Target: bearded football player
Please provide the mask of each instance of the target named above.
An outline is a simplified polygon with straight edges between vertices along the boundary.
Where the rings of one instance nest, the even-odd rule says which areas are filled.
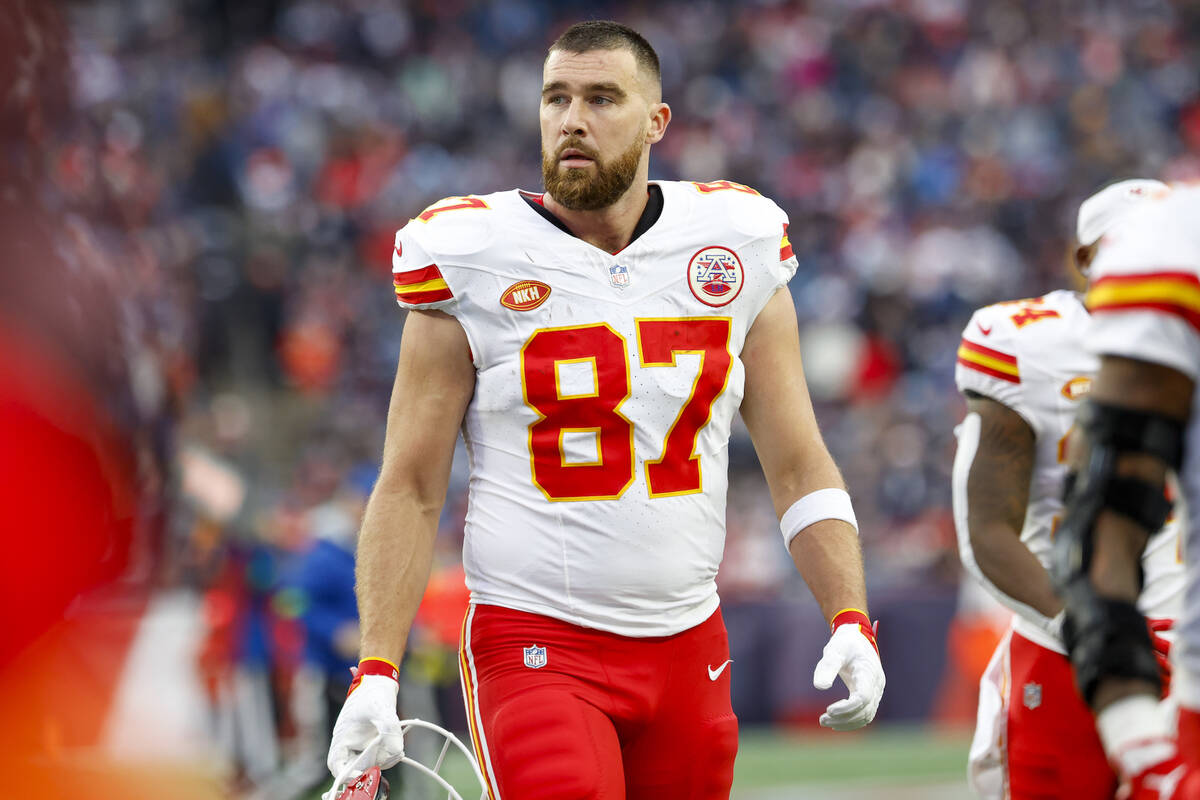
[[[472,600],[462,628],[460,667],[473,744],[492,798],[640,798],[705,800],[729,797],[738,725],[730,705],[731,661],[714,580],[724,547],[729,431],[739,410],[758,451],[787,548],[830,624],[831,636],[812,680],[825,690],[840,676],[850,691],[821,714],[820,724],[842,731],[870,723],[882,696],[884,678],[866,600],[856,522],[849,496],[818,431],[801,366],[796,316],[787,285],[798,265],[787,239],[787,215],[752,188],[725,180],[704,183],[648,181],[650,150],[667,132],[672,110],[662,101],[658,57],[643,37],[617,22],[592,21],[572,26],[551,46],[545,61],[540,110],[544,193],[515,191],[447,198],[418,213],[396,236],[393,265],[396,297],[408,312],[388,421],[382,471],[365,514],[358,549],[357,591],[362,623],[362,662],[334,733],[328,763],[333,772],[393,763],[404,750],[395,712],[397,666],[426,580],[456,439],[461,429],[471,462],[463,559]]]

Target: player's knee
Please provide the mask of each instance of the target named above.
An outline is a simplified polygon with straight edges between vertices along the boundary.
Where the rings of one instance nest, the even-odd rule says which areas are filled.
[[[736,716],[731,713],[712,720],[701,726],[703,740],[705,744],[701,751],[704,758],[701,769],[696,770],[699,782],[698,791],[692,796],[697,800],[711,800],[728,797],[733,778],[734,764],[738,747],[738,724]]]
[[[727,760],[731,766],[736,755],[738,747],[738,722],[736,716],[731,713],[714,719],[707,721],[699,727],[704,744],[703,749],[709,757],[718,760]]]

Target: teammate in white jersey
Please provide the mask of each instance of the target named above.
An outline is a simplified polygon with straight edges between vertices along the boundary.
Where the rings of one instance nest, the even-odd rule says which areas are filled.
[[[954,509],[963,564],[998,599],[1014,612],[1011,629],[1001,641],[981,681],[979,718],[970,758],[969,780],[977,794],[991,798],[1054,797],[1107,800],[1117,789],[1117,776],[1108,765],[1089,710],[1077,693],[1061,635],[1062,606],[1048,574],[1054,533],[1063,510],[1062,497],[1067,439],[1080,401],[1087,395],[1099,359],[1085,347],[1090,317],[1078,293],[1062,289],[1037,298],[995,304],[976,311],[964,331],[956,371],[956,383],[967,399],[969,413],[959,429],[959,447],[954,466]],[[1172,522],[1151,539],[1141,560],[1146,582],[1137,603],[1157,633],[1169,630],[1181,606],[1183,568],[1178,557],[1178,525]],[[1103,235],[1120,217],[1166,187],[1158,181],[1136,180],[1119,183],[1088,199],[1079,209],[1077,265],[1085,273]],[[1155,638],[1165,654],[1166,638]]]
[[[849,497],[817,430],[801,367],[795,313],[786,285],[796,267],[780,208],[739,183],[648,182],[649,147],[662,138],[672,113],[662,101],[657,56],[641,35],[614,22],[576,24],[550,47],[540,105],[545,194],[512,191],[446,199],[418,214],[397,236],[393,263],[397,298],[409,310],[389,417],[382,472],[367,509],[357,554],[363,661],[334,733],[329,768],[393,762],[403,748],[394,713],[396,667],[425,582],[456,436],[462,429],[472,467],[463,559],[473,600],[463,628],[461,668],[473,742],[493,798],[727,798],[738,731],[729,700],[730,661],[714,580],[724,544],[728,437],[739,407],[758,451],[789,551],[831,624],[832,634],[813,679],[822,689],[841,675],[851,694],[829,706],[820,723],[840,730],[861,727],[874,717],[885,684],[866,604],[857,532]]]
[[[1086,302],[1094,317],[1087,343],[1102,361],[1090,397],[1078,420],[1086,442],[1054,552],[1055,573],[1067,605],[1066,639],[1082,692],[1097,715],[1097,726],[1107,752],[1129,783],[1128,796],[1137,800],[1163,800],[1200,797],[1200,538],[1195,511],[1200,505],[1200,395],[1194,391],[1200,367],[1200,188],[1177,187],[1156,193],[1150,202],[1119,222],[1107,236],[1092,269],[1092,280]],[[1159,687],[1150,643],[1134,600],[1142,586],[1139,560],[1150,534],[1171,509],[1162,499],[1163,486],[1177,470],[1185,499],[1187,586],[1173,657],[1172,695],[1180,702],[1176,741],[1172,722],[1157,702]]]

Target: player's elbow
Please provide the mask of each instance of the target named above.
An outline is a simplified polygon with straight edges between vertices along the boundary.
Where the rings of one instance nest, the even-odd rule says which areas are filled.
[[[967,539],[970,543],[974,564],[983,577],[993,581],[998,578],[1005,564],[1005,550],[999,537],[1019,538],[1019,534],[1002,525],[986,522],[972,522],[968,524]]]
[[[446,482],[419,470],[392,468],[385,464],[373,490],[371,499],[373,503],[383,503],[389,506],[403,506],[405,513],[420,516],[436,516],[440,514],[446,494]]]

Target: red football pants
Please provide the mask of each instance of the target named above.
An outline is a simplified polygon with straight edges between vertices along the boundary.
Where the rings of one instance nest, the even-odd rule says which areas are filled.
[[[1067,657],[1034,643],[1013,632],[1010,646],[1011,681],[1008,694],[1007,743],[1008,776],[1011,800],[1111,800],[1117,788],[1117,777],[1108,763],[1090,711],[1077,690],[1072,670]]]
[[[472,605],[464,621],[460,666],[473,743],[493,800],[622,800],[726,800],[729,795],[737,746],[737,721],[730,704],[730,671],[727,635],[719,610],[701,625],[670,637],[632,638],[577,626],[547,617],[489,605]]]

